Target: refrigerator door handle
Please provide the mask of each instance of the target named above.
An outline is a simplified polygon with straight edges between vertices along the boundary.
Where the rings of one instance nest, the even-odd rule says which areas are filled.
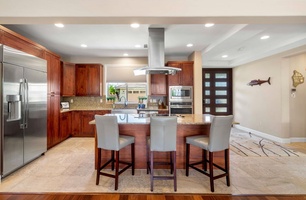
[[[21,119],[22,118],[20,121],[20,129],[25,129],[26,126],[24,122],[24,117],[25,117],[24,113],[24,109],[26,105],[25,104],[25,79],[21,78],[23,79],[20,79],[19,92],[20,96],[21,94],[22,108],[22,112],[21,117],[22,115]]]
[[[25,98],[25,128],[29,127],[28,126],[28,122],[29,108],[29,101],[28,90],[29,92],[28,82],[26,78],[25,80],[25,92],[24,90]]]

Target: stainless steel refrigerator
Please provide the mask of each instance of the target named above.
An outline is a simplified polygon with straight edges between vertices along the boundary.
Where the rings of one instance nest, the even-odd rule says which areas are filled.
[[[1,123],[1,177],[4,177],[43,154],[47,149],[47,65],[46,60],[39,58],[0,44],[0,74],[1,79],[0,83],[1,89],[0,103],[1,107],[1,113],[0,117]]]

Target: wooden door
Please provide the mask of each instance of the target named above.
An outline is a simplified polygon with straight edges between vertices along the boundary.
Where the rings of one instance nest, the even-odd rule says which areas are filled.
[[[95,126],[94,125],[90,125],[89,122],[93,120],[94,120],[94,118],[95,112],[89,111],[83,111],[82,114],[82,130],[81,132],[82,136],[94,136],[94,130]]]
[[[61,141],[63,141],[68,138],[71,134],[72,130],[71,123],[71,113],[69,112],[65,112],[60,114],[60,127]]]
[[[167,76],[162,74],[152,74],[151,77],[151,95],[167,95],[168,91],[167,90],[168,86],[167,81]]]
[[[195,85],[193,83],[193,62],[183,62],[180,67],[181,67],[182,70],[180,74],[180,84],[184,86],[191,86]]]
[[[47,100],[47,147],[49,148],[60,142],[61,140],[60,132],[59,127],[60,107],[60,96],[58,95],[48,95]]]
[[[86,96],[88,92],[88,71],[86,65],[81,65],[77,64],[76,67],[76,80],[75,82],[76,96]]]
[[[168,75],[168,86],[176,86],[181,85],[181,81],[180,83],[181,78],[180,78],[182,71],[178,72],[174,75]],[[177,68],[181,68],[181,64],[178,62],[173,61],[169,61],[167,64],[167,66],[175,67]]]
[[[73,111],[72,114],[71,118],[72,134],[74,136],[79,136],[81,135],[82,119],[82,112],[80,111]]]
[[[61,62],[61,95],[64,96],[75,96],[75,64],[71,63],[63,62]]]
[[[100,96],[100,84],[101,82],[100,77],[100,71],[101,65],[96,64],[92,64],[87,66],[88,72],[88,92],[87,94],[91,96]]]
[[[59,57],[55,56],[52,54],[48,52],[46,52],[47,68],[47,72],[48,94],[53,95],[60,95],[60,76],[61,72],[60,65],[60,61]]]

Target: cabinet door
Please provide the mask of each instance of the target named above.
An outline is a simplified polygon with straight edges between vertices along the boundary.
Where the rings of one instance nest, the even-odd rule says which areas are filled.
[[[47,76],[48,90],[48,94],[53,95],[60,95],[60,71],[61,73],[60,66],[60,59],[52,54],[48,52],[46,52],[47,68]]]
[[[111,112],[111,110],[101,110],[99,111],[95,111],[95,115],[101,115],[110,114]]]
[[[168,75],[168,86],[174,86],[181,85],[181,81],[180,83],[181,78],[180,77],[183,72],[184,71],[179,71],[181,72],[177,72],[177,74],[173,75]],[[181,68],[181,64],[178,62],[168,62],[167,65],[168,66],[179,68]]]
[[[82,123],[81,124],[82,118],[82,112],[80,111],[73,111],[72,114],[71,124],[72,128],[72,135],[75,136],[79,136],[81,135],[81,131]]]
[[[88,71],[86,65],[76,65],[76,80],[75,84],[76,90],[76,95],[79,96],[86,96],[88,92],[87,87],[88,89]]]
[[[82,136],[94,136],[94,130],[95,126],[94,125],[90,125],[89,122],[93,120],[94,120],[94,118],[95,112],[89,111],[86,111],[82,112]]]
[[[183,73],[181,73],[180,81],[181,85],[188,86],[193,86],[193,62],[185,62],[181,64],[181,68]]]
[[[151,77],[151,95],[167,95],[167,87],[168,89],[167,80],[167,76],[162,74],[152,74]]]
[[[71,63],[63,62],[61,62],[61,95],[64,96],[75,96],[75,64]]]
[[[60,127],[61,141],[63,141],[68,138],[71,134],[72,130],[71,123],[71,113],[69,112],[64,112],[66,113],[61,113],[60,116]]]
[[[59,129],[60,101],[60,96],[58,95],[48,95],[47,100],[47,147],[49,148],[53,146],[61,141],[60,131]]]
[[[101,65],[93,64],[94,65],[89,65],[87,66],[88,72],[88,92],[87,94],[91,96],[100,96],[101,86],[100,84],[101,82],[100,78],[101,80],[100,71]]]

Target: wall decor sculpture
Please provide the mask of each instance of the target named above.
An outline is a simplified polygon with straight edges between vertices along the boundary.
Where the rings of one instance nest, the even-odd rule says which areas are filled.
[[[269,76],[268,80],[261,80],[259,79],[250,81],[247,85],[252,86],[256,85],[260,85],[264,83],[269,83],[269,85],[271,85],[270,78]]]
[[[293,82],[293,86],[296,87],[301,84],[304,83],[304,78],[302,74],[295,70],[293,72],[292,78]]]

